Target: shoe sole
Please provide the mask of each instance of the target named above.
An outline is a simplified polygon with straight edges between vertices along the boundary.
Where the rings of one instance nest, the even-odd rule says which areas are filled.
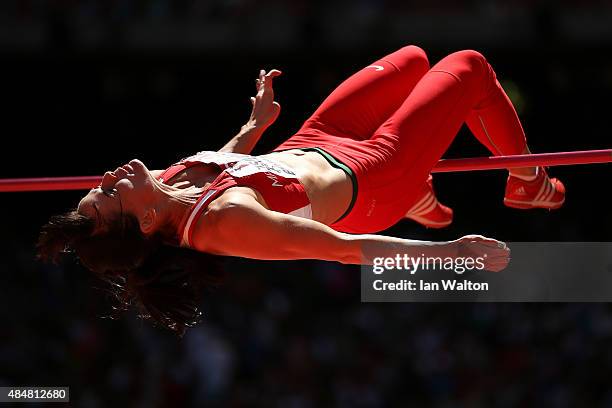
[[[539,201],[525,201],[513,200],[504,198],[504,204],[508,207],[519,209],[529,209],[540,208],[547,209],[551,210],[558,209],[563,205],[565,201],[565,196],[561,202]]]

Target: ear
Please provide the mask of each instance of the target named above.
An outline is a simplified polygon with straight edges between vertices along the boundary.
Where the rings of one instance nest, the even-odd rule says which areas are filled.
[[[143,234],[148,235],[152,234],[155,230],[157,222],[157,214],[155,209],[151,207],[146,209],[140,218],[139,223],[140,221],[140,228]]]

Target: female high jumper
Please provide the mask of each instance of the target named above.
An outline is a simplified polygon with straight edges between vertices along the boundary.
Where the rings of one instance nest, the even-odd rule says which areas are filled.
[[[452,210],[436,201],[430,171],[446,151],[464,121],[482,144],[495,155],[530,154],[519,118],[486,58],[474,50],[464,50],[448,55],[431,68],[424,50],[412,45],[400,49],[366,66],[339,85],[304,123],[300,130],[270,153],[258,156],[249,155],[265,129],[277,119],[281,107],[274,99],[272,79],[282,73],[278,70],[260,71],[251,117],[241,131],[218,152],[204,151],[184,159],[164,170],[150,170],[138,159],[105,174],[101,183],[81,200],[76,210],[52,218],[42,229],[38,246],[41,258],[55,260],[65,251],[74,251],[82,263],[100,277],[112,282],[114,294],[126,308],[134,304],[143,316],[179,332],[197,321],[199,289],[215,281],[218,275],[211,273],[213,254],[268,260],[317,259],[353,264],[369,264],[375,256],[391,256],[398,253],[450,257],[478,256],[487,253],[486,270],[499,271],[508,264],[509,250],[503,242],[473,234],[449,242],[429,242],[374,235],[407,217],[429,227],[444,227],[452,221]],[[549,178],[543,167],[510,169],[503,204],[516,208],[559,208],[564,202],[565,190],[561,181]]]

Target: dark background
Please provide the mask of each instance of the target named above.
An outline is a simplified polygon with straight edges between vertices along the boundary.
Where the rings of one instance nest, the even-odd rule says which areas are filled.
[[[267,152],[293,133],[335,86],[353,72],[404,45],[417,44],[427,51],[432,65],[448,53],[462,49],[476,49],[486,56],[518,109],[533,152],[610,148],[610,95],[612,91],[612,5],[605,1],[376,1],[324,2],[252,0],[3,0],[0,4],[0,78],[2,159],[0,177],[96,175],[138,157],[151,168],[163,168],[189,153],[220,148],[248,120],[258,69],[282,69],[283,75],[275,81],[275,92],[283,108],[278,121],[266,132],[254,153]],[[321,262],[264,262],[229,260],[229,282],[203,299],[204,322],[180,338],[128,316],[119,321],[101,320],[109,306],[93,277],[77,265],[51,266],[35,262],[33,246],[39,228],[49,216],[77,205],[81,192],[0,194],[0,386],[70,386],[73,407],[260,406],[306,407],[325,406],[541,407],[612,406],[609,378],[612,367],[612,311],[609,304],[366,304],[359,300],[359,267]],[[384,233],[407,238],[444,240],[475,232],[507,241],[608,241],[612,224],[609,208],[610,166],[604,165],[557,167],[550,172],[564,181],[568,190],[567,204],[559,211],[518,211],[503,207],[504,171],[438,175],[434,179],[439,198],[455,210],[455,224],[443,231],[427,230],[411,222],[402,222]],[[464,128],[445,157],[463,157],[488,154]]]

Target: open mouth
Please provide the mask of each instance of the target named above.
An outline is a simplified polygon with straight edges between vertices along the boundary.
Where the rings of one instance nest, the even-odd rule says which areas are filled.
[[[134,169],[130,164],[126,164],[126,165],[121,166],[114,170],[111,174],[118,179],[127,178],[131,177],[129,176],[134,176]]]
[[[126,165],[120,167],[123,169],[129,174],[134,174],[134,169],[130,164],[126,164]]]

